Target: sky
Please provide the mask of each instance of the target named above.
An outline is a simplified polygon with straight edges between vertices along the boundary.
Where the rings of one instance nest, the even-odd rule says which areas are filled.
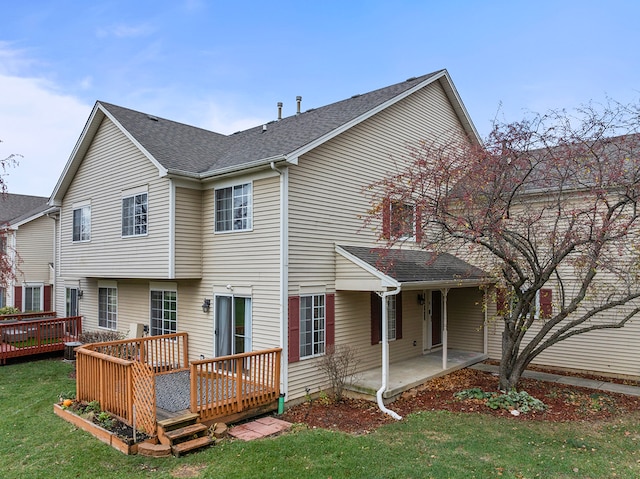
[[[483,136],[489,132],[493,120],[516,121],[528,113],[562,108],[571,109],[591,101],[602,102],[609,98],[624,103],[640,101],[640,3],[635,0],[438,1],[432,0],[375,0],[271,1],[167,0],[18,1],[0,0],[2,18],[0,41],[0,160],[17,153],[19,164],[1,173],[10,193],[50,196],[97,100],[104,101],[222,133],[228,134],[276,119],[278,102],[284,102],[283,116],[295,114],[297,95],[302,96],[302,111],[321,106],[446,67],[478,132]]]

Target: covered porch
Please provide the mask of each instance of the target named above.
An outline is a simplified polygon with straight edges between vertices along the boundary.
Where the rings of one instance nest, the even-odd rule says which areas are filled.
[[[429,380],[442,376],[485,360],[488,356],[484,353],[451,349],[448,352],[447,367],[443,369],[442,356],[443,350],[434,351],[430,353],[389,364],[389,377],[386,391],[382,394],[386,403],[392,401],[404,392],[425,383]],[[357,374],[349,390],[355,393],[375,397],[381,382],[382,368],[378,367],[365,370]]]
[[[390,402],[403,392],[434,378],[479,362],[488,357],[487,334],[487,293],[492,281],[484,271],[450,254],[426,252],[422,250],[374,248],[336,245],[336,290],[345,292],[345,301],[356,301],[357,295],[369,294],[371,298],[371,346],[364,351],[368,361],[356,375],[352,390],[357,393],[377,397],[378,402]],[[381,310],[381,317],[373,313],[374,309]],[[377,357],[377,365],[370,360]]]

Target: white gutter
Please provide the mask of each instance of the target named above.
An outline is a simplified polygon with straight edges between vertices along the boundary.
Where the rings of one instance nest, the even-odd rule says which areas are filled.
[[[280,388],[281,394],[288,395],[288,264],[289,266],[288,257],[289,248],[288,237],[288,168],[280,169],[277,168],[274,161],[271,161],[270,168],[280,175],[280,286],[280,314],[281,318],[280,333],[280,344],[282,348],[281,359],[281,381]]]
[[[388,331],[388,317],[387,298],[390,296],[400,294],[401,288],[399,285],[395,290],[383,292],[381,296],[382,304],[382,336],[381,340],[382,344],[382,383],[381,388],[376,392],[377,402],[380,410],[397,420],[402,420],[401,416],[385,407],[382,396],[387,389],[389,370],[389,354]]]

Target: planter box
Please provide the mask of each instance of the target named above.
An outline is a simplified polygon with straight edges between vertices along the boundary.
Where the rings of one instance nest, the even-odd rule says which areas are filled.
[[[63,408],[58,404],[54,404],[54,413],[63,419],[81,429],[88,432],[96,438],[125,454],[130,455],[137,454],[138,447],[138,443],[134,444],[130,444],[113,433]],[[155,442],[155,439],[148,439],[142,442]]]

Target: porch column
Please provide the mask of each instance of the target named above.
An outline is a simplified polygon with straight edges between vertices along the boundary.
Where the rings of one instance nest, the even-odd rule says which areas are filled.
[[[447,327],[447,318],[448,304],[447,297],[449,289],[446,288],[441,290],[443,297],[443,316],[442,345],[442,367],[445,371],[447,368],[448,357],[447,359],[448,344],[447,333],[448,335]]]

